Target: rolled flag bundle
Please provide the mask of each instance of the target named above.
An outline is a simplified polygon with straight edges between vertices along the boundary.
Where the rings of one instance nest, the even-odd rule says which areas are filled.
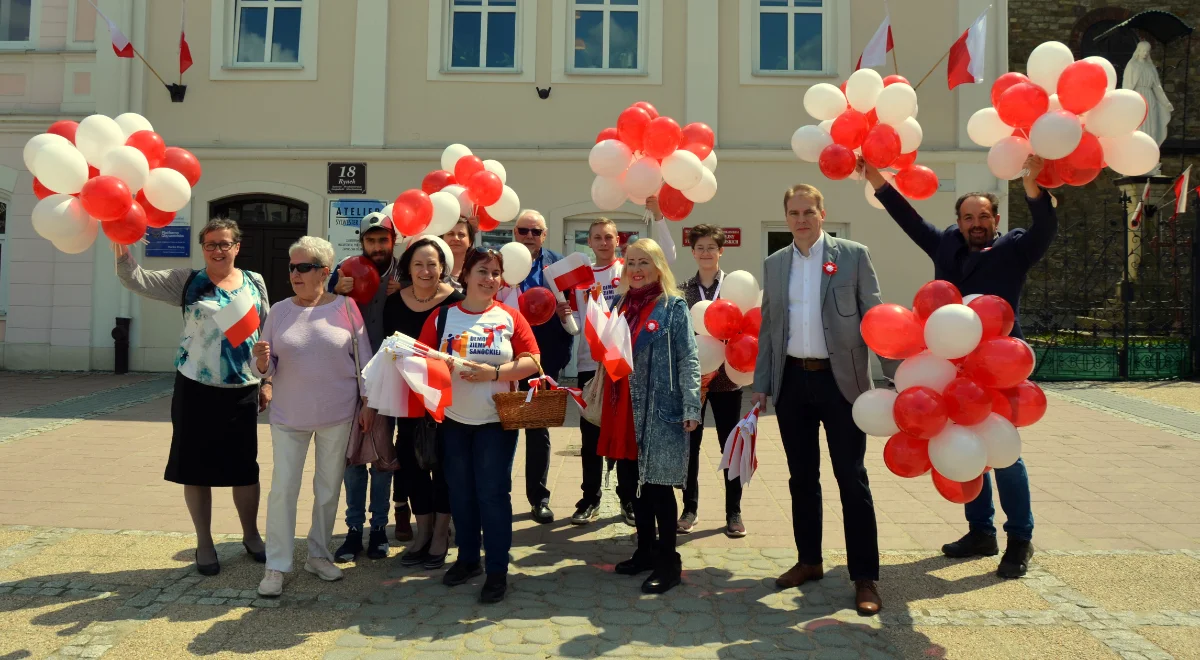
[[[259,328],[260,320],[254,300],[247,287],[243,287],[242,291],[233,297],[229,303],[217,311],[212,317],[230,344],[235,347],[240,345],[252,336]]]
[[[380,350],[363,369],[363,377],[369,406],[384,415],[394,417],[421,417],[427,412],[440,422],[444,419],[445,407],[452,405],[451,375],[446,359],[456,359],[438,352],[400,332],[385,339]]]
[[[720,465],[717,469],[728,470],[727,477],[729,481],[740,478],[742,487],[748,485],[758,465],[756,454],[757,425],[760,407],[757,403],[751,410],[735,427],[727,440]]]
[[[551,282],[556,298],[560,303],[567,302],[566,293],[578,288],[586,288],[595,283],[594,271],[589,260],[583,252],[575,252],[544,268],[543,273],[544,280]],[[573,315],[567,317],[563,324],[565,328],[570,334],[575,335],[579,334],[579,327]]]

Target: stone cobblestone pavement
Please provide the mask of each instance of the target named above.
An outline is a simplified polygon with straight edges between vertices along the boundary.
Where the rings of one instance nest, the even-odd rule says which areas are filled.
[[[324,584],[301,570],[288,575],[282,599],[259,599],[254,591],[263,569],[244,554],[228,495],[213,498],[222,574],[204,579],[192,569],[193,538],[178,487],[160,481],[169,436],[168,397],[154,394],[153,376],[107,381],[0,372],[0,393],[39,389],[21,405],[0,405],[0,435],[31,418],[69,420],[70,424],[28,428],[0,447],[0,658],[79,658],[268,657],[291,658],[582,657],[609,656],[753,658],[1200,658],[1200,516],[1194,506],[1200,467],[1200,439],[1179,426],[1163,425],[1130,412],[1055,391],[1045,421],[1023,432],[1033,488],[1038,554],[1026,579],[1005,582],[994,577],[995,559],[951,562],[935,549],[962,533],[961,508],[940,501],[927,480],[896,479],[881,466],[881,441],[872,439],[868,455],[883,550],[880,586],[886,609],[874,618],[854,614],[833,478],[825,478],[826,579],[792,590],[777,592],[772,580],[795,561],[784,463],[773,416],[763,421],[759,472],[746,492],[743,508],[750,537],[731,541],[719,533],[723,496],[716,472],[717,444],[709,429],[701,459],[701,522],[696,533],[680,537],[685,583],[665,596],[642,596],[637,579],[613,575],[613,566],[633,551],[632,529],[622,523],[610,483],[598,523],[582,528],[566,524],[580,483],[577,429],[553,430],[552,504],[561,519],[546,527],[532,523],[524,503],[523,450],[514,467],[514,542],[509,596],[501,605],[478,605],[479,578],[454,590],[441,585],[441,573],[401,568],[395,559],[404,549],[395,544],[388,559],[350,564],[344,581]],[[269,434],[259,429],[264,498],[270,475]],[[312,495],[305,493],[300,504],[303,527]],[[304,542],[296,541],[297,569],[304,558]]]

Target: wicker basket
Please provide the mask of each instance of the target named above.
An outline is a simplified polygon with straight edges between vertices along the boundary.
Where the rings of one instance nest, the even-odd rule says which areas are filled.
[[[547,428],[564,426],[568,396],[566,391],[541,388],[537,390],[527,403],[528,391],[503,392],[494,394],[493,398],[503,430],[516,430],[528,428]],[[532,357],[537,365],[539,376],[545,376],[537,357],[529,353],[521,353],[516,359],[526,356]]]

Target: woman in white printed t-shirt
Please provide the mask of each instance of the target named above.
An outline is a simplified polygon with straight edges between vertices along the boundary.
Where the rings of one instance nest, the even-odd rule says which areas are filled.
[[[512,383],[537,373],[535,358],[520,354],[541,355],[532,331],[522,313],[493,299],[500,286],[503,267],[501,254],[487,248],[474,248],[467,253],[460,277],[466,299],[427,318],[419,341],[466,362],[453,365],[452,398],[442,429],[445,455],[443,469],[449,492],[458,550],[457,560],[442,578],[447,587],[460,585],[483,572],[480,560],[481,545],[486,545],[486,580],[479,600],[489,604],[504,599],[512,535],[511,473],[519,431],[502,430],[492,395],[510,390]]]

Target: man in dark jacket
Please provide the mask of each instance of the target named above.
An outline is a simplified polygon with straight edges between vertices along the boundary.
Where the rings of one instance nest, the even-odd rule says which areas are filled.
[[[1023,185],[1032,217],[1032,227],[1014,229],[1002,235],[998,233],[998,197],[991,193],[968,193],[958,199],[955,206],[957,224],[940,231],[923,219],[900,193],[887,183],[876,169],[864,163],[865,176],[876,191],[876,197],[906,234],[934,261],[935,278],[953,283],[964,295],[977,294],[998,295],[1013,307],[1015,321],[1011,336],[1022,338],[1019,302],[1028,271],[1045,255],[1057,232],[1058,222],[1051,196],[1037,185],[1036,180],[1044,165],[1041,158],[1031,156],[1026,161]],[[1006,550],[999,564],[998,575],[1004,578],[1016,578],[1024,575],[1033,552],[1032,537],[1034,522],[1031,506],[1028,475],[1022,458],[1013,465],[993,470],[1002,507],[1007,517],[1004,529],[1008,537]],[[999,552],[993,520],[995,512],[989,473],[984,473],[981,495],[964,507],[970,531],[958,541],[944,545],[943,552],[947,557],[995,556]]]

